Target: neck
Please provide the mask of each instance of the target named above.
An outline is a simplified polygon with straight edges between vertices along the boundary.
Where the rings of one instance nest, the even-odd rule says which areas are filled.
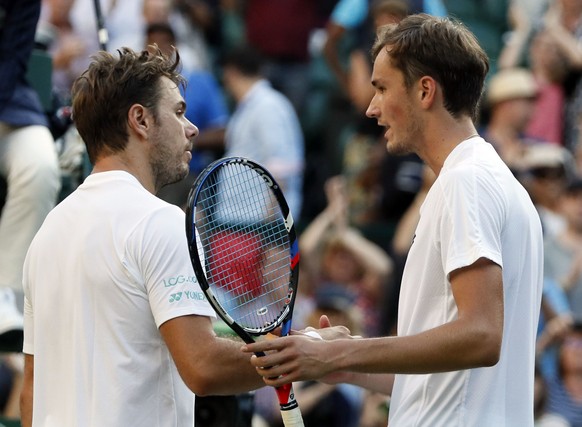
[[[152,194],[156,194],[157,190],[152,176],[151,171],[147,170],[140,166],[140,162],[133,162],[127,155],[119,154],[106,156],[97,160],[91,173],[93,174],[102,172],[113,171],[124,171],[132,175],[140,182],[142,186]]]
[[[441,132],[431,132],[429,127],[425,133],[425,140],[423,145],[417,154],[418,154],[433,171],[438,176],[443,166],[446,159],[457,146],[469,139],[479,135],[471,119],[467,117],[459,121],[452,121],[449,125],[445,122],[438,128]]]

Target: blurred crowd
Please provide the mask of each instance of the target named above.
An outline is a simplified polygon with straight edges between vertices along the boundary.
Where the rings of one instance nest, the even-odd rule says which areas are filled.
[[[194,178],[211,161],[225,155],[247,156],[267,167],[282,186],[300,230],[301,272],[294,327],[316,326],[319,314],[328,314],[334,323],[347,325],[354,335],[371,336],[396,334],[400,276],[414,233],[421,205],[435,178],[415,155],[396,157],[387,154],[381,128],[364,114],[372,97],[370,48],[377,27],[397,22],[408,14],[421,12],[457,18],[473,31],[488,54],[492,65],[483,97],[478,127],[482,136],[493,145],[530,194],[540,214],[545,235],[545,285],[539,326],[536,419],[539,426],[582,426],[582,105],[582,0],[101,0],[100,6],[107,35],[106,48],[112,52],[124,45],[140,51],[155,43],[171,56],[176,46],[188,83],[185,93],[188,119],[199,128],[187,181],[164,188],[158,197],[183,207]],[[83,145],[71,121],[70,87],[100,47],[94,0],[43,0],[29,67],[31,84],[39,94],[58,157],[61,186],[52,186],[57,204],[91,172]],[[308,426],[353,427],[386,426],[390,397],[366,392],[350,385],[297,384],[297,397]],[[0,308],[0,338],[23,328],[12,307],[21,308],[22,293],[14,279],[0,283]],[[17,418],[19,413],[10,392],[18,389],[20,363],[8,355],[0,367],[4,415]],[[274,395],[269,389],[252,395],[253,426],[280,426]],[[7,218],[4,210],[0,219],[0,245],[8,245],[2,222],[12,220],[11,229],[19,229],[19,216]],[[2,170],[2,205],[9,208],[11,178]],[[210,405],[196,425],[216,425]],[[245,399],[239,399],[239,413],[245,412]]]

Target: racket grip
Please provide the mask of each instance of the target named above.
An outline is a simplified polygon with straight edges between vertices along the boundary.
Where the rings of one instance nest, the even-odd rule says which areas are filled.
[[[303,427],[304,425],[301,413],[299,407],[294,407],[296,408],[281,411],[282,420],[285,427]]]
[[[291,383],[289,383],[276,388],[278,398],[280,405],[282,419],[285,427],[303,427],[304,425],[301,413],[294,395],[293,387]]]

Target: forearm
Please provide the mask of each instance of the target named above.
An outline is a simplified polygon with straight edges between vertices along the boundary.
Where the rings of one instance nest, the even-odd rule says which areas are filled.
[[[423,374],[435,372],[443,372],[495,365],[498,359],[498,345],[495,334],[488,333],[486,327],[481,330],[477,327],[465,327],[461,321],[454,321],[444,325],[416,335],[403,337],[389,337],[360,340],[340,340],[330,342],[326,351],[334,370],[373,373],[390,373]]]
[[[360,50],[355,50],[350,56],[350,68],[348,76],[349,95],[351,100],[358,112],[366,113],[365,112],[374,94],[373,87],[370,83],[371,69],[366,54]]]
[[[323,342],[312,338],[293,336],[266,341],[245,347],[244,351],[264,351],[266,355],[251,361],[267,385],[278,386],[290,381],[321,380],[328,383],[347,382],[386,394],[390,389],[389,376],[368,374],[422,374],[452,371],[491,366],[497,363],[499,357],[500,339],[497,333],[487,332],[487,327],[480,329],[477,322],[473,327],[459,321],[454,321],[419,334],[410,336],[358,339],[340,339]],[[388,381],[383,385],[383,378]]]
[[[389,396],[392,392],[394,381],[394,374],[376,374],[353,372],[347,373],[342,382],[361,387],[368,390]]]
[[[205,351],[205,357],[192,367],[193,375],[196,379],[195,388],[198,390],[193,390],[198,395],[227,395],[238,394],[259,388],[264,386],[262,379],[257,373],[255,369],[250,363],[250,358],[248,354],[242,354],[239,349],[243,343],[239,339],[221,338],[217,338],[212,346]]]
[[[327,28],[327,40],[323,47],[323,55],[329,68],[337,80],[341,88],[347,93],[348,89],[347,78],[347,74],[342,65],[340,60],[338,51],[339,47],[338,47],[340,40],[346,32],[346,29],[339,25],[333,22],[329,22]]]
[[[22,427],[32,427],[33,398],[33,356],[25,354],[25,368],[22,389],[20,397],[20,409],[21,423]]]
[[[225,338],[217,337],[209,318],[201,316],[181,316],[170,320],[161,325],[160,331],[169,349],[184,383],[197,395],[228,395],[237,394],[258,388],[264,385],[250,362],[250,354],[241,354],[242,341],[237,338]]]
[[[501,349],[503,330],[503,290],[501,268],[485,258],[481,258],[470,266],[458,269],[450,273],[451,288],[457,308],[454,320],[417,334],[393,337],[354,339],[341,329],[329,327],[329,319],[322,317],[318,331],[325,341],[308,336],[294,335],[244,346],[243,352],[266,352],[265,356],[255,359],[251,362],[268,385],[278,386],[287,381],[322,379],[332,381],[335,375],[341,376],[344,372],[376,373],[423,374],[492,366],[498,362]]]
[[[300,237],[300,248],[303,256],[306,257],[314,255],[322,240],[326,233],[333,227],[334,221],[334,215],[332,210],[328,207],[312,220],[302,233]]]
[[[552,26],[549,31],[553,39],[558,46],[559,50],[564,54],[571,65],[577,69],[582,68],[582,51],[577,40],[568,30],[561,26]]]
[[[32,427],[32,395],[30,392],[30,396],[23,391],[22,395],[21,393],[20,403],[21,423],[22,427]]]
[[[372,274],[384,278],[388,276],[392,270],[392,261],[385,251],[375,244],[364,237],[353,229],[348,228],[341,235],[346,246],[364,267],[366,274]]]
[[[499,56],[498,61],[498,68],[506,68],[519,67],[522,61],[523,53],[526,48],[529,36],[529,32],[522,32],[514,31],[509,35]]]

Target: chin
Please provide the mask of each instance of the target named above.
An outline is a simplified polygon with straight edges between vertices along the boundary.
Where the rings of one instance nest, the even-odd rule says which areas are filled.
[[[386,146],[387,152],[392,155],[399,155],[401,156],[409,154],[413,152],[410,147],[404,144],[392,143],[389,141],[387,141]]]
[[[165,186],[179,182],[184,180],[189,174],[189,169],[185,169],[187,170],[182,170],[181,172],[171,176],[167,176],[167,179],[163,186]]]

